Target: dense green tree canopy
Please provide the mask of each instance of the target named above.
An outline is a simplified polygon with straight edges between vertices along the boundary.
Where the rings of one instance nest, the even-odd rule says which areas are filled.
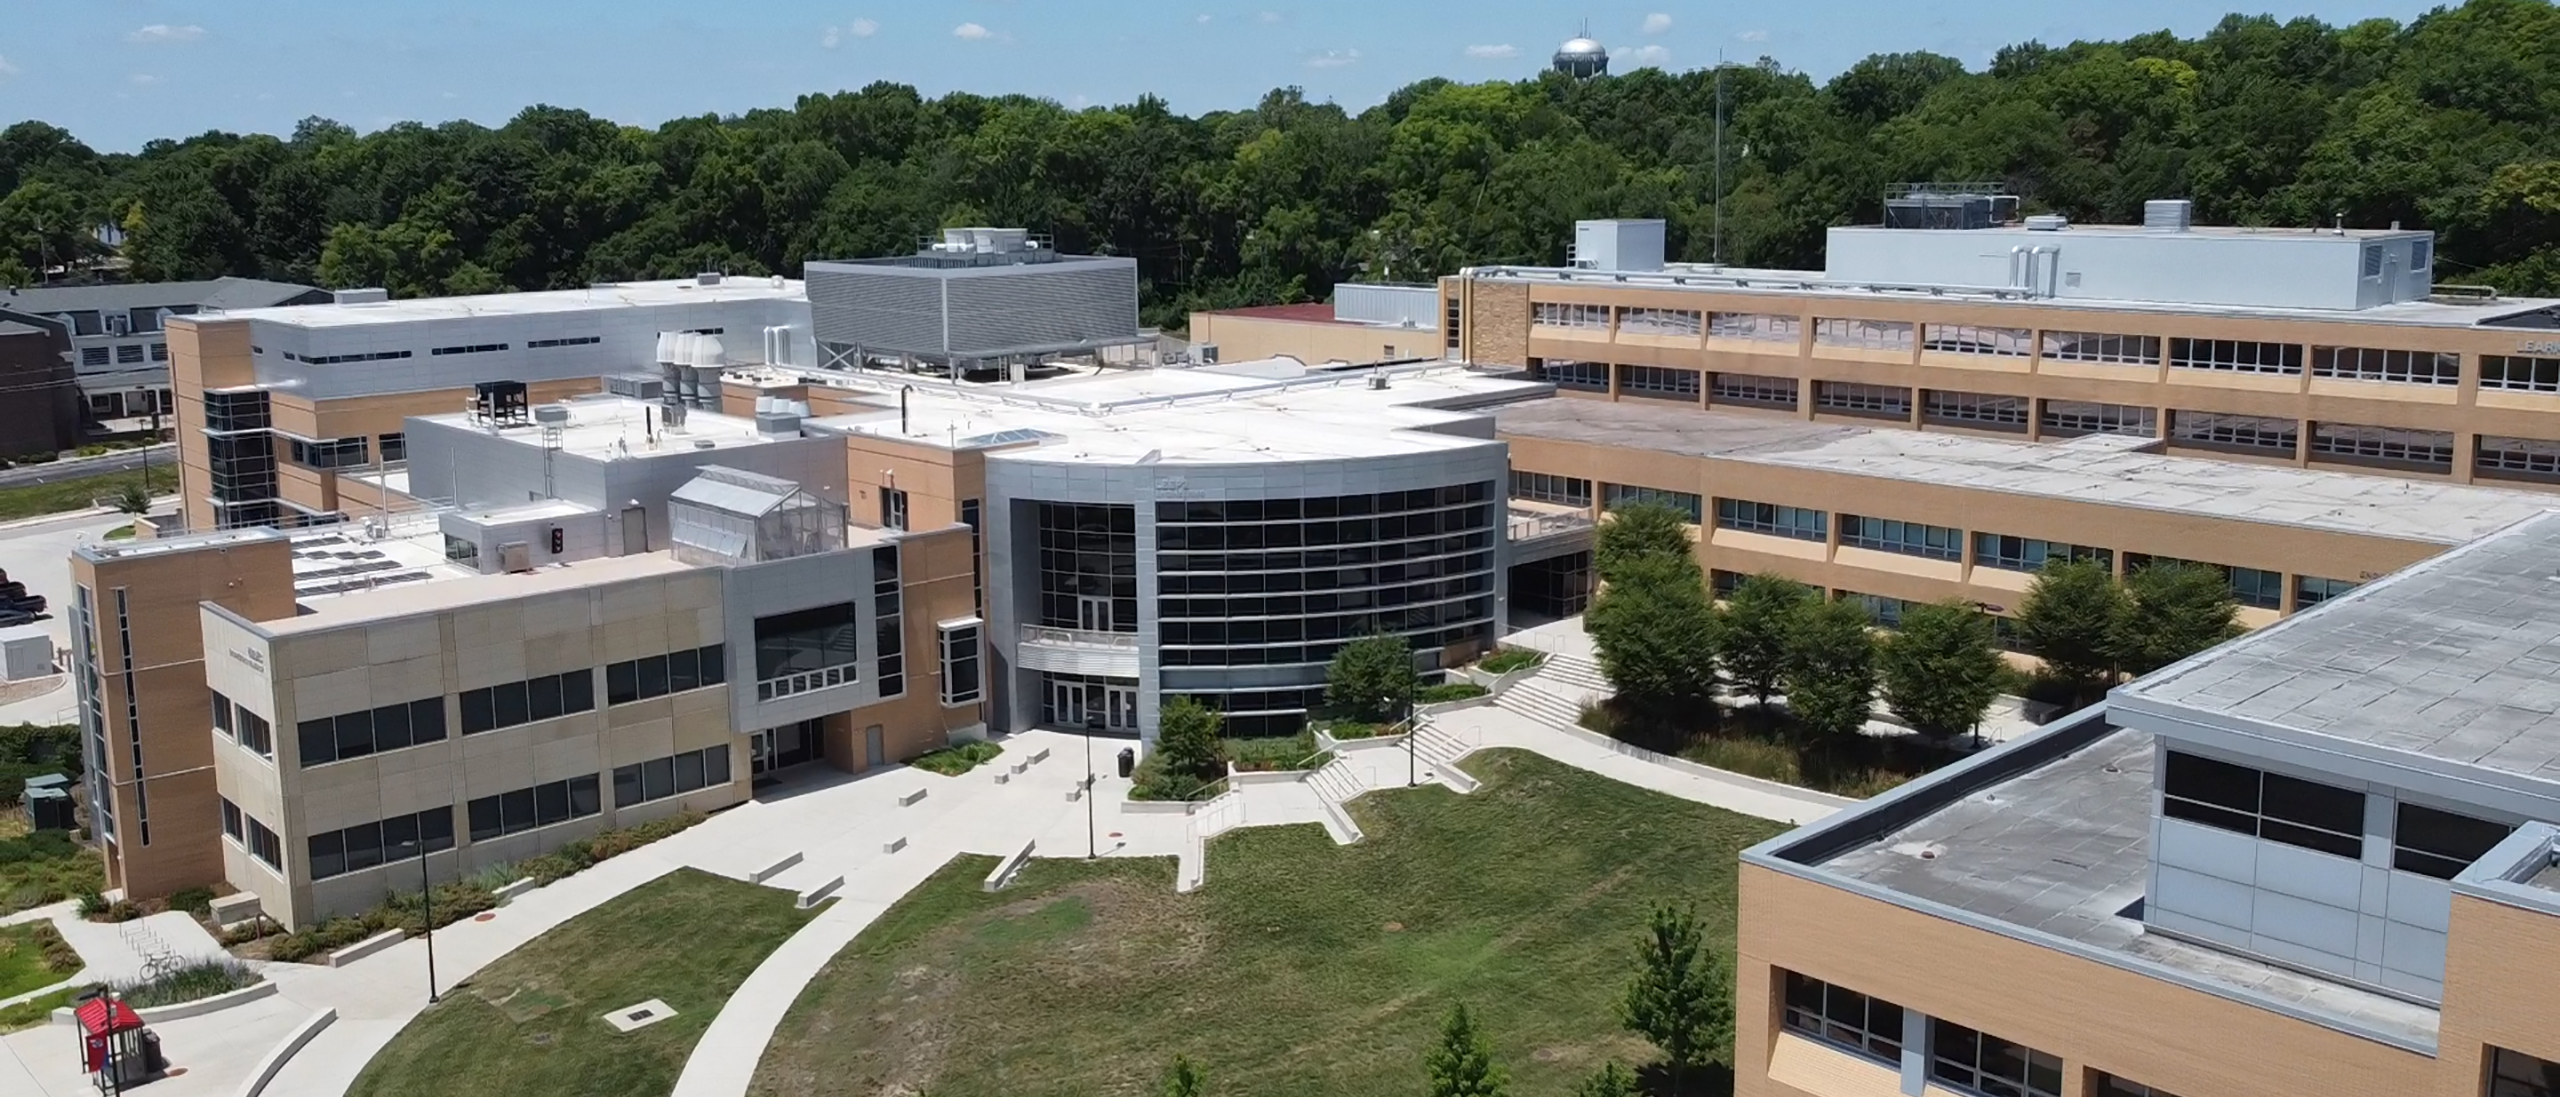
[[[1281,88],[1250,108],[1182,117],[1155,99],[1075,111],[1046,100],[953,93],[932,100],[896,83],[802,97],[789,107],[627,128],[572,110],[535,105],[502,126],[403,123],[369,134],[313,118],[283,137],[212,132],[105,155],[41,120],[0,129],[0,201],[41,184],[0,216],[0,270],[55,257],[64,197],[85,225],[121,225],[134,275],[159,279],[227,273],[341,284],[380,283],[400,294],[556,287],[708,269],[797,273],[805,259],[900,252],[944,224],[1000,223],[1052,234],[1063,249],[1135,256],[1151,323],[1193,307],[1324,297],[1342,279],[1420,279],[1475,262],[1561,262],[1576,217],[1665,217],[1678,257],[1715,256],[1717,72],[1644,70],[1581,82],[1550,75],[1506,84],[1423,80],[1356,114]],[[1982,72],[1930,52],[1881,53],[1820,85],[1772,59],[1726,68],[1722,258],[1758,266],[1820,266],[1825,226],[1876,220],[1889,183],[1954,178],[1998,181],[2037,209],[2088,221],[2132,221],[2146,198],[2192,196],[2202,220],[2248,224],[2402,223],[2440,231],[2439,279],[2494,284],[2512,293],[2560,293],[2560,13],[2549,0],[2473,0],[2402,24],[2232,16],[2192,40],[2160,31],[2116,42],[2011,45]]]

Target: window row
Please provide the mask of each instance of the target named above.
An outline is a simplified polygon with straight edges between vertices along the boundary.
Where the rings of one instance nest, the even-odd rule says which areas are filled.
[[[731,780],[731,754],[729,745],[723,744],[639,763],[617,767],[613,772],[614,806],[624,808],[669,797],[727,785]]]
[[[2125,569],[2128,575],[2155,564],[2173,563],[2209,569],[2222,575],[2236,600],[2242,605],[2265,609],[2279,609],[2282,603],[2283,581],[2282,572],[2130,552],[2126,557]]]
[[[1694,401],[1701,392],[1701,380],[1698,371],[1648,366],[1623,366],[1620,389],[1623,394],[1651,398],[1676,398]]]
[[[904,639],[903,622],[903,589],[900,579],[900,550],[896,544],[875,547],[872,551],[874,590],[875,649],[875,685],[878,696],[883,699],[903,696]]]
[[[369,440],[364,435],[327,441],[308,442],[298,439],[292,440],[290,446],[291,460],[298,465],[323,470],[360,467],[370,463]]]
[[[1159,599],[1159,616],[1168,625],[1185,619],[1213,622],[1244,618],[1308,619],[1319,620],[1331,615],[1401,607],[1453,597],[1454,593],[1486,590],[1483,576],[1491,572],[1490,556],[1479,555],[1468,558],[1463,566],[1361,590],[1312,594],[1203,589],[1193,593],[1210,597],[1167,596]]]
[[[1899,520],[1883,519],[1844,514],[1840,520],[1842,545],[1947,561],[1957,561],[1962,558],[1964,539],[1962,530]]]
[[[2450,432],[2320,422],[2314,424],[2310,449],[2313,453],[2351,461],[2423,466],[2431,469],[2450,470],[2454,462],[2454,435]]]
[[[560,347],[600,344],[602,338],[596,334],[587,336],[550,339],[531,340],[526,343],[527,349],[546,349]]]
[[[1162,649],[1161,665],[1168,667],[1319,666],[1329,663],[1345,643],[1362,636],[1380,633],[1403,636],[1414,651],[1442,648],[1453,644],[1484,641],[1491,622],[1491,599],[1480,598],[1446,608],[1445,618],[1428,606],[1403,614],[1379,614],[1365,620],[1356,620],[1344,641],[1310,642],[1303,646],[1193,647],[1167,646]]]
[[[300,764],[306,768],[439,741],[447,737],[443,698],[439,696],[335,716],[300,721],[297,726]]]
[[[307,840],[309,875],[314,881],[451,849],[454,844],[453,810],[449,805],[396,816],[335,831],[313,834]]]
[[[1793,410],[1798,406],[1800,387],[1795,378],[1720,372],[1710,375],[1709,394],[1713,402],[1752,405]]]
[[[1302,519],[1355,518],[1486,502],[1494,497],[1491,481],[1472,481],[1457,484],[1357,495],[1216,501],[1166,502],[1157,504],[1158,524],[1298,521]],[[1113,528],[1126,532],[1129,507],[1077,507],[1073,509],[1111,512]]]
[[[2299,422],[2294,419],[2233,414],[2178,411],[2172,414],[2172,438],[2177,441],[2204,446],[2266,451],[2290,455],[2295,451],[2299,437]]]
[[[460,694],[460,715],[463,735],[474,734],[595,709],[592,669],[580,669],[465,691]]]
[[[1511,473],[1511,498],[1578,507],[1589,507],[1593,498],[1591,480],[1515,469]]]
[[[1490,528],[1494,511],[1488,504],[1469,504],[1442,510],[1401,513],[1373,518],[1332,519],[1270,523],[1232,523],[1217,525],[1159,527],[1158,549],[1171,552],[1197,551],[1287,549],[1337,545],[1356,546],[1379,545]]]
[[[2232,340],[2173,338],[2168,341],[2170,366],[2179,368],[2265,374],[2300,375],[2303,369],[2303,346],[2299,344]]]
[[[1907,388],[1847,382],[1817,381],[1815,385],[1815,404],[1821,409],[1907,420],[1911,407],[1911,390]]]
[[[1765,342],[1800,343],[1803,321],[1795,316],[1771,314],[1727,313],[1720,312],[1712,315],[1709,330],[1710,336]]]
[[[243,706],[237,705],[219,691],[210,693],[214,728],[241,746],[263,757],[273,757],[273,733],[269,720]]]
[[[1815,320],[1815,345],[1841,348],[1886,351],[1911,351],[1914,346],[1914,326],[1911,322],[1833,318]]]
[[[2044,400],[2041,412],[2041,429],[2043,433],[2064,436],[2092,434],[2128,434],[2142,436],[2156,436],[2157,411],[2148,407],[2062,400]]]
[[[1663,336],[1696,337],[1701,334],[1703,317],[1699,311],[1689,310],[1648,308],[1624,308],[1619,311],[1619,329],[1622,333]]]
[[[408,359],[414,356],[409,350],[383,351],[330,355],[297,355],[289,350],[282,355],[287,359],[315,365],[319,365]]]
[[[2480,388],[2551,393],[2560,391],[2560,357],[2482,355],[2480,359]]]
[[[2365,793],[2173,750],[2168,752],[2163,784],[2163,815],[2350,859],[2362,858]]]
[[[840,677],[827,685],[853,680],[852,669],[858,658],[858,606],[852,602],[843,602],[759,618],[754,622],[756,681],[765,683],[827,671],[839,671]]]
[[[510,344],[504,343],[461,345],[431,348],[431,356],[446,356],[501,352],[511,349]]]
[[[1549,360],[1539,363],[1532,373],[1534,378],[1553,384],[1562,389],[1603,392],[1609,390],[1610,368],[1606,363]]]
[[[1935,352],[1995,356],[2024,357],[2032,355],[2036,345],[2032,331],[2025,329],[1932,323],[1926,326],[1922,349]]]
[[[468,801],[466,808],[471,842],[484,841],[601,813],[599,777],[586,775]]]
[[[983,696],[982,638],[983,623],[974,618],[960,623],[945,622],[937,627],[941,677],[941,701],[945,708],[977,703]]]
[[[270,828],[238,807],[225,796],[219,799],[221,822],[225,835],[269,868],[283,872],[281,840]]]
[[[1611,306],[1546,302],[1537,302],[1533,304],[1532,324],[1590,330],[1606,330],[1610,327]]]
[[[2106,364],[2157,365],[2161,356],[2161,340],[2157,337],[2069,331],[2046,331],[2040,338],[2042,357],[2052,360]]]
[[[1782,1027],[1811,1039],[1899,1068],[1907,1048],[1906,1037],[1915,1021],[1926,1025],[1927,1076],[1933,1082],[1986,1097],[2060,1097],[2063,1089],[2062,1062],[2058,1056],[1946,1020],[1920,1016],[1895,1003],[1785,971]],[[2155,1092],[2138,1088],[2101,1091],[2111,1094]]]
[[[1206,552],[1166,552],[1159,557],[1162,574],[1160,592],[1178,593],[1179,576],[1211,576],[1253,572],[1275,572],[1273,582],[1279,583],[1278,573],[1305,573],[1307,578],[1269,589],[1332,589],[1343,586],[1369,586],[1375,582],[1352,576],[1326,573],[1375,565],[1416,564],[1489,549],[1494,541],[1490,530],[1479,529],[1467,533],[1330,549]],[[1133,590],[1126,599],[1134,601]]]
[[[2030,398],[2025,397],[1936,390],[1927,390],[1924,401],[1924,418],[1932,422],[2001,430],[2022,430],[2029,421]]]
[[[2549,480],[2560,481],[2560,442],[2534,439],[2482,435],[2477,438],[2474,459],[2475,474],[2495,478]]]
[[[1489,553],[1480,550],[1374,566],[1250,571],[1241,569],[1224,571],[1204,570],[1201,565],[1213,566],[1222,558],[1197,554],[1166,557],[1168,572],[1159,582],[1160,594],[1282,594],[1337,595],[1347,598],[1381,587],[1469,573],[1488,567]],[[1110,607],[1114,623],[1134,623],[1135,598],[1123,603],[1114,599]],[[1088,621],[1089,631],[1132,631],[1097,627]],[[1249,562],[1250,556],[1232,556],[1224,559]],[[1177,567],[1194,569],[1181,574],[1169,570]],[[1266,561],[1286,554],[1262,554]]]
[[[1716,524],[1718,528],[1775,535],[1809,541],[1828,541],[1828,512],[1814,509],[1754,502],[1745,500],[1718,498],[1716,502]]]
[[[2368,381],[2446,385],[2458,385],[2460,378],[2460,356],[2454,353],[2392,350],[2372,348],[2315,346],[2311,349],[2313,376]]]
[[[622,704],[720,684],[725,681],[725,644],[713,645],[611,664],[605,668],[607,705]]]
[[[1899,628],[1903,614],[1918,603],[1891,597],[1844,590],[1839,592],[1841,599],[1852,601],[1861,607],[1876,627],[1890,630]]]
[[[1639,503],[1653,503],[1665,505],[1681,512],[1693,523],[1703,522],[1703,497],[1697,494],[1641,486],[1612,483],[1604,486],[1604,509],[1613,510],[1623,505]]]
[[[2051,541],[1979,532],[1974,535],[1974,565],[2023,572],[2037,572],[2055,560],[2096,562],[2113,570],[2112,550]]]

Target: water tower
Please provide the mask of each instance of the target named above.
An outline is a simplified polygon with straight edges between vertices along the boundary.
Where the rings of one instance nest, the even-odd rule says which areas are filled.
[[[1551,65],[1554,71],[1576,79],[1583,79],[1606,74],[1608,70],[1608,56],[1604,45],[1587,36],[1587,24],[1581,33],[1563,43],[1554,55]]]

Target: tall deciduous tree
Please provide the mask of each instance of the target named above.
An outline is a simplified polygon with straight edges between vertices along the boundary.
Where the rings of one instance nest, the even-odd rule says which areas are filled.
[[[2180,562],[2157,562],[2139,569],[2127,576],[2127,597],[2121,601],[2111,632],[2112,647],[2120,666],[2130,674],[2145,674],[2233,638],[2241,633],[2236,600],[2225,575],[2217,568]]]
[[[1503,1097],[1507,1092],[1507,1072],[1493,1060],[1489,1042],[1477,1025],[1467,1006],[1462,1002],[1453,1007],[1444,1024],[1440,1040],[1426,1057],[1430,1097]]]
[[[1975,728],[1997,694],[2004,661],[1995,645],[1991,622],[1969,604],[1953,602],[1911,607],[1904,612],[1896,632],[1882,643],[1878,659],[1878,681],[1892,711],[1923,734],[1943,738]]]
[[[1641,560],[1671,558],[1691,561],[1693,573],[1695,566],[1688,530],[1691,521],[1685,512],[1663,503],[1646,501],[1620,504],[1612,507],[1596,533],[1592,564],[1602,580],[1615,583],[1629,566]]]
[[[1876,679],[1876,648],[1866,611],[1852,601],[1811,603],[1799,613],[1789,640],[1783,681],[1789,710],[1804,733],[1816,742],[1858,736],[1872,713]]]
[[[1685,557],[1638,557],[1626,563],[1585,614],[1585,629],[1593,639],[1600,665],[1622,700],[1657,713],[1713,699],[1716,689],[1717,618],[1700,582],[1697,570]]]
[[[1693,911],[1664,904],[1652,910],[1645,937],[1637,950],[1637,972],[1619,1001],[1619,1017],[1626,1028],[1656,1045],[1670,1068],[1675,1095],[1690,1070],[1713,1061],[1718,1054],[1728,1052],[1734,1035],[1730,981],[1720,957],[1707,946]]]
[[[1220,739],[1221,715],[1188,695],[1169,698],[1160,708],[1156,751],[1158,762],[1169,773],[1185,775],[1203,781],[1223,776],[1224,756]]]
[[[1726,599],[1720,618],[1721,659],[1725,671],[1739,688],[1764,706],[1776,691],[1789,663],[1789,641],[1800,619],[1814,600],[1811,588],[1777,575],[1759,575],[1746,578]]]
[[[2028,650],[2043,660],[2049,673],[2083,691],[2108,681],[2115,667],[2114,634],[2125,607],[2124,591],[2114,580],[2107,565],[2094,561],[2055,560],[2046,564],[2033,581],[2020,608],[2015,627]]]
[[[1350,641],[1339,649],[1327,669],[1325,699],[1328,707],[1361,720],[1383,723],[1400,718],[1420,687],[1409,642],[1402,636],[1377,634]]]

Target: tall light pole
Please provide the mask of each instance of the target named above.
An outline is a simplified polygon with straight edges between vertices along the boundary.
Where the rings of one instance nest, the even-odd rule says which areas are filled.
[[[430,1005],[439,1002],[433,947],[432,886],[428,874],[426,840],[422,833],[419,838],[421,879],[422,924],[425,930],[428,986]]]
[[[1417,744],[1418,728],[1414,714],[1414,704],[1409,696],[1404,703],[1404,722],[1406,726],[1405,736],[1408,752],[1408,788],[1418,786],[1418,771]],[[1393,698],[1389,697],[1388,703],[1393,704]]]
[[[1093,740],[1099,729],[1100,719],[1098,714],[1089,713],[1084,738],[1084,752],[1086,771],[1083,794],[1088,814],[1088,860],[1098,859],[1098,848],[1097,827],[1094,800],[1096,789],[1096,775],[1094,771],[1091,752]]]

